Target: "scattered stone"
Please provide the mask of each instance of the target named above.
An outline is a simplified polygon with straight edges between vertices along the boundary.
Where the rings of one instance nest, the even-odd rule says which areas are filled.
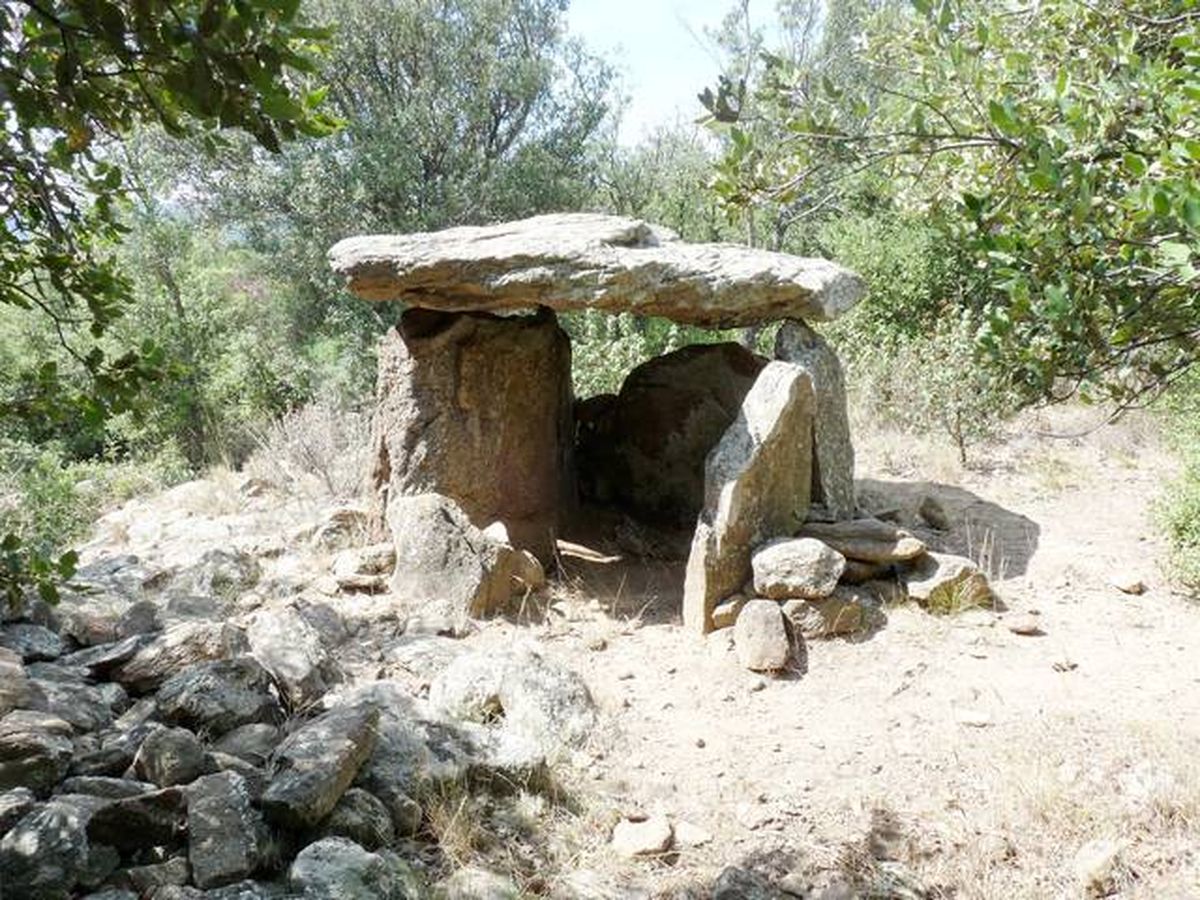
[[[281,721],[284,715],[274,691],[271,676],[256,659],[248,655],[230,659],[194,665],[167,679],[157,694],[157,712],[164,722],[219,736],[239,726],[252,723],[269,723]]]
[[[36,807],[37,801],[33,791],[26,787],[15,787],[0,794],[0,837],[6,834],[28,813]]]
[[[246,631],[252,654],[280,683],[291,705],[297,708],[307,707],[320,698],[337,679],[336,668],[319,631],[298,606],[289,605],[256,612],[251,618]]]
[[[780,891],[775,890],[764,878],[749,870],[733,867],[726,867],[720,874],[713,888],[710,900],[790,900]]]
[[[813,465],[812,502],[821,505],[829,518],[838,521],[853,517],[855,510],[854,473],[854,451],[851,439],[844,377],[841,364],[836,354],[824,339],[801,321],[792,318],[782,324],[776,338],[775,358],[800,366],[811,378],[815,396],[815,412],[813,424]]]
[[[941,503],[933,495],[925,495],[922,499],[918,508],[918,516],[930,527],[939,531],[950,531],[952,527],[951,519]]]
[[[169,678],[196,663],[228,658],[246,652],[247,642],[241,631],[226,623],[181,623],[170,628],[149,642],[140,646],[129,659],[116,666],[110,676],[131,691],[138,694],[153,691]]]
[[[665,816],[656,815],[642,820],[623,819],[615,826],[612,834],[611,845],[616,853],[625,858],[655,855],[665,853],[671,848],[673,840],[673,828]]]
[[[396,540],[397,572],[403,571],[415,537],[403,521],[413,510],[393,511],[391,505],[404,496],[434,492],[450,499],[477,528],[502,520],[516,548],[529,550],[541,560],[552,560],[560,512],[567,507],[574,476],[569,466],[573,436],[569,339],[548,309],[529,316],[501,318],[483,313],[440,312],[429,308],[408,308],[380,343],[375,440],[377,457],[373,488],[386,488],[385,517]]]
[[[994,722],[990,713],[985,710],[964,708],[955,711],[956,719],[960,724],[968,727],[981,728],[993,726]]]
[[[795,598],[813,600],[824,598],[833,593],[845,568],[845,557],[820,541],[809,538],[773,540],[756,550],[752,558],[752,566],[755,592],[762,597],[777,600]]]
[[[301,727],[281,744],[272,762],[270,782],[261,800],[261,806],[268,818],[282,825],[296,829],[314,826],[332,810],[374,748],[380,711],[370,705],[337,707]]]
[[[277,726],[265,723],[250,723],[234,729],[223,736],[212,745],[214,750],[237,757],[254,766],[261,766],[265,764],[280,741],[280,732]]]
[[[154,639],[151,635],[135,635],[115,642],[91,646],[61,658],[58,662],[63,666],[85,669],[92,679],[106,679],[112,669],[129,660],[144,646]]]
[[[0,839],[0,882],[5,900],[66,900],[84,875],[88,861],[88,841],[85,829],[85,815],[73,805],[59,802],[50,802],[31,811]]]
[[[714,631],[733,627],[736,622],[738,616],[748,600],[744,594],[736,594],[715,606],[712,613],[712,623]]]
[[[28,679],[20,655],[8,649],[0,648],[0,718],[14,709],[23,706],[28,697]]]
[[[1045,634],[1038,616],[1030,614],[1024,614],[1016,617],[1008,621],[1007,626],[1009,631],[1017,635],[1024,636],[1041,636]]]
[[[0,791],[24,786],[38,794],[47,792],[65,777],[71,762],[73,747],[70,737],[72,729],[69,723],[49,714],[20,710],[9,713],[0,720]]]
[[[830,523],[807,522],[799,532],[800,536],[816,538],[824,542],[847,558],[872,563],[891,563],[909,560],[924,553],[926,548],[923,542],[909,532],[893,524],[874,518],[866,518]]]
[[[322,836],[340,836],[353,841],[367,850],[374,850],[391,845],[396,835],[390,811],[380,800],[361,788],[351,787],[341,796],[333,810],[321,825]]]
[[[948,554],[928,552],[915,559],[905,570],[902,575],[906,592],[910,597],[929,609],[938,612],[953,612],[992,605],[993,596],[987,578],[974,562],[964,557]]]
[[[429,705],[459,719],[482,723],[500,722],[506,732],[530,743],[545,754],[553,755],[568,747],[578,746],[589,737],[596,722],[595,705],[585,684],[575,673],[548,661],[532,648],[518,648],[507,652],[473,651],[462,654],[430,683]]]
[[[790,600],[784,603],[782,609],[796,631],[805,639],[815,639],[856,634],[867,630],[875,625],[880,617],[878,602],[872,593],[862,588],[843,585],[837,587],[830,596],[821,600]]]
[[[811,433],[814,402],[811,379],[798,366],[774,361],[764,368],[743,402],[737,418],[708,456],[705,468],[705,505],[698,522],[687,566],[684,591],[683,613],[685,625],[704,634],[712,629],[712,610],[718,601],[738,591],[751,574],[751,548],[774,536],[794,533],[808,510],[811,485]]]
[[[206,889],[228,884],[244,879],[254,872],[262,858],[262,847],[266,839],[265,826],[259,813],[252,805],[246,781],[239,775],[231,771],[200,777],[188,787],[188,857],[195,886]]]
[[[304,848],[292,863],[289,872],[289,881],[294,889],[315,900],[326,898],[333,900],[417,900],[423,893],[415,874],[394,854],[369,852],[351,841],[340,837],[324,838]]]
[[[519,900],[522,896],[521,892],[511,879],[506,876],[475,867],[467,867],[458,870],[433,887],[433,900]]]
[[[1083,890],[1090,896],[1107,896],[1116,890],[1115,878],[1121,867],[1121,858],[1124,848],[1123,844],[1110,839],[1096,838],[1082,845],[1074,856],[1072,867],[1075,875]]]
[[[332,268],[348,279],[350,291],[367,300],[403,300],[413,305],[454,310],[506,311],[546,306],[558,310],[595,309],[666,317],[682,323],[725,328],[791,317],[817,322],[830,321],[853,306],[865,291],[861,279],[833,263],[723,244],[688,244],[671,231],[636,219],[588,213],[551,214],[485,227],[456,227],[433,233],[356,237],[343,240],[329,251]]]
[[[151,732],[142,742],[133,762],[133,767],[138,776],[160,787],[166,787],[190,782],[205,772],[206,764],[204,748],[194,733],[184,728],[163,728]]]
[[[66,653],[69,649],[65,640],[57,633],[43,626],[29,623],[13,623],[0,627],[0,646],[19,654],[26,663],[55,660]]]
[[[166,590],[173,596],[193,596],[231,599],[254,586],[261,576],[261,569],[256,559],[249,553],[239,550],[212,549],[204,553],[195,564],[177,574]]]
[[[704,471],[706,456],[733,422],[748,390],[767,361],[736,343],[691,345],[652,359],[631,370],[618,394],[600,402],[589,400],[578,423],[577,466],[584,496],[602,503],[614,504],[645,520],[675,524],[693,523],[704,502]]]
[[[111,846],[125,853],[156,847],[176,845],[186,830],[187,822],[186,794],[180,787],[169,787],[157,791],[107,803],[94,812],[87,824],[87,836],[91,842]]]
[[[372,529],[374,517],[369,510],[353,506],[340,506],[327,510],[321,521],[312,532],[311,543],[314,547],[325,549],[338,549],[361,543],[364,538]]]
[[[514,593],[513,575],[518,555],[512,547],[492,540],[470,522],[463,510],[448,498],[433,493],[415,496],[391,497],[388,507],[389,523],[396,543],[397,565],[391,584],[392,592],[402,598],[409,610],[441,616],[455,628],[464,627],[468,617],[485,617],[506,609]]]
[[[395,548],[389,543],[380,543],[362,547],[348,548],[341,551],[336,555],[331,566],[332,574],[337,578],[359,575],[368,576],[381,576],[390,574],[395,566]]]
[[[792,658],[794,637],[790,632],[789,625],[778,603],[770,600],[755,599],[748,602],[739,614],[734,631],[734,640],[739,661],[742,666],[753,671],[776,671],[786,669]]]

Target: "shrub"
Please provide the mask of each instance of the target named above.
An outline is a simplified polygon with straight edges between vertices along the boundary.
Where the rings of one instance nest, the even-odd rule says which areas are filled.
[[[246,471],[278,484],[281,474],[285,482],[296,483],[308,476],[315,477],[330,497],[349,498],[361,493],[371,444],[369,421],[366,415],[325,399],[294,410],[258,430],[255,437],[257,449],[246,464]]]
[[[1183,468],[1180,474],[1164,493],[1156,508],[1157,517],[1168,541],[1170,567],[1175,578],[1193,591],[1200,591],[1200,376],[1191,376],[1164,399],[1163,410],[1168,426],[1168,437],[1175,450],[1182,455]]]

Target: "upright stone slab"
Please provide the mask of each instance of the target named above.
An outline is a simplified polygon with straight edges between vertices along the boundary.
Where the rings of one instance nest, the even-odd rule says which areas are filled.
[[[769,538],[793,534],[805,520],[809,507],[812,478],[812,428],[815,403],[811,376],[802,367],[777,360],[764,368],[744,400],[737,418],[708,457],[705,470],[705,506],[699,518],[686,571],[683,614],[685,626],[702,634],[712,630],[712,610],[719,601],[738,590],[751,575],[751,550]]]
[[[828,518],[837,521],[853,518],[855,511],[854,479],[854,452],[850,434],[844,378],[839,358],[823,338],[801,321],[793,319],[785,322],[778,333],[775,350],[776,358],[802,367],[811,377],[816,398],[813,437],[814,445],[812,502],[823,506]]]
[[[373,479],[376,490],[385,490],[384,513],[388,496],[438,493],[455,500],[478,528],[502,520],[514,545],[547,560],[552,557],[560,514],[573,496],[570,357],[570,342],[548,309],[529,316],[500,317],[483,313],[451,313],[409,308],[381,344]]]

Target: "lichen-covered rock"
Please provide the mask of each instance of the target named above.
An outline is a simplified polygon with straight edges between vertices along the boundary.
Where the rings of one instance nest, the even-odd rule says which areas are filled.
[[[749,325],[789,317],[818,322],[830,321],[853,306],[866,290],[859,277],[833,263],[726,244],[688,244],[671,231],[632,218],[586,213],[544,215],[485,227],[458,227],[432,233],[356,237],[343,240],[329,251],[333,269],[348,279],[350,290],[368,300],[402,300],[413,306],[444,309],[504,311],[546,306],[559,310],[595,309],[658,316],[706,327]]]
[[[156,697],[158,715],[166,723],[179,725],[217,737],[239,726],[253,723],[282,721],[283,711],[274,692],[271,676],[255,658],[243,656],[232,659],[197,664],[175,674],[164,682]]]
[[[86,815],[73,805],[59,802],[50,802],[28,813],[0,840],[0,889],[5,900],[67,900],[87,869],[88,861],[88,838],[85,829]]]
[[[337,679],[337,670],[319,631],[295,604],[258,610],[248,621],[246,632],[252,656],[277,679],[293,708],[304,708],[318,700]]]
[[[254,872],[262,859],[262,850],[266,837],[265,826],[260,814],[253,806],[245,780],[237,773],[223,772],[199,778],[188,786],[188,860],[191,866],[193,882],[200,888],[213,888],[242,880]]]
[[[65,777],[71,762],[73,747],[71,739],[72,727],[66,722],[49,714],[18,710],[8,713],[0,722],[0,791],[22,786],[40,794],[46,792]]]
[[[552,755],[570,747],[577,747],[588,739],[596,722],[595,706],[586,685],[577,674],[551,662],[530,647],[501,652],[481,650],[462,654],[431,681],[429,704],[456,718],[482,723],[493,723],[531,743],[543,754]]]
[[[705,634],[712,629],[712,610],[718,601],[736,592],[751,575],[751,548],[772,537],[794,533],[807,513],[810,499],[813,398],[811,378],[801,368],[785,362],[773,362],[764,368],[745,398],[737,418],[708,457],[705,469],[705,505],[699,519],[687,565],[684,591],[683,614],[685,626]]]
[[[394,535],[398,519],[390,507],[399,497],[433,492],[452,499],[478,529],[502,520],[516,548],[528,550],[547,562],[552,558],[560,515],[573,497],[570,343],[548,310],[533,316],[501,318],[485,314],[455,314],[412,308],[403,313],[399,325],[384,337],[379,350],[378,404],[375,419],[376,460],[373,478],[376,489],[386,489],[386,517]],[[398,544],[398,570],[403,568],[403,551]]]
[[[823,338],[801,321],[793,319],[783,323],[777,335],[775,347],[775,358],[801,366],[811,376],[815,397],[815,409],[813,429],[813,466],[812,503],[821,505],[826,516],[835,521],[853,518],[855,511],[854,470],[854,452],[850,432],[845,383],[841,364],[836,354]]]
[[[329,837],[305,847],[294,860],[289,871],[289,880],[293,888],[312,900],[418,900],[424,892],[418,878],[399,857],[390,853],[371,853],[349,840],[341,837]]]
[[[475,867],[467,867],[458,870],[433,887],[433,900],[518,900],[522,896],[519,889],[510,878],[504,875]]]
[[[593,498],[604,503],[614,502],[644,518],[673,524],[694,522],[704,502],[705,459],[735,419],[746,394],[767,361],[735,343],[691,345],[655,358],[631,370],[618,394],[598,413],[579,425],[578,466],[581,483]]]
[[[4,716],[12,710],[24,705],[28,695],[28,679],[20,654],[8,649],[0,648],[0,716]]]
[[[251,723],[234,729],[221,737],[212,746],[213,750],[237,757],[255,766],[261,766],[265,764],[280,742],[280,731],[277,726],[265,723]]]
[[[0,794],[0,838],[8,833],[25,815],[33,810],[37,804],[36,796],[28,787],[15,787]]]
[[[110,674],[113,679],[131,691],[138,694],[155,690],[171,676],[196,663],[228,658],[246,652],[247,644],[244,634],[233,626],[223,623],[180,623],[170,628],[150,641],[137,647],[133,655],[115,667]]]
[[[68,645],[58,633],[44,626],[21,622],[0,626],[0,646],[19,654],[25,662],[47,661],[56,659],[68,652]]]
[[[806,639],[815,639],[856,634],[868,630],[878,624],[881,619],[878,600],[872,592],[864,588],[840,585],[827,597],[815,600],[794,599],[784,602],[782,609],[796,632]]]
[[[837,586],[845,567],[845,558],[823,542],[809,538],[774,540],[757,549],[752,558],[753,581],[755,592],[762,597],[778,600],[796,598],[813,600],[829,596]]]
[[[49,713],[69,723],[78,731],[92,731],[108,726],[128,704],[128,697],[118,684],[94,685],[39,679],[31,679],[29,683],[29,696],[26,704],[28,708]]]
[[[395,830],[390,811],[384,803],[363,789],[351,787],[343,794],[330,814],[321,824],[320,829],[323,836],[340,836],[353,841],[368,850],[374,850],[391,845],[395,837]]]
[[[178,844],[186,832],[187,818],[186,794],[181,787],[170,787],[156,791],[106,803],[94,812],[87,823],[87,836],[92,843],[111,846],[127,854],[139,850]]]
[[[121,799],[155,791],[158,787],[150,782],[103,776],[73,776],[64,780],[58,789],[60,793],[85,795],[107,799]]]
[[[280,746],[272,761],[270,782],[261,799],[262,809],[271,820],[287,827],[298,829],[314,826],[332,810],[374,748],[380,712],[370,705],[337,707],[306,724],[289,736]]]
[[[134,760],[133,767],[138,776],[160,787],[189,783],[202,774],[206,767],[204,747],[194,733],[184,728],[162,728],[152,732],[143,740]]]

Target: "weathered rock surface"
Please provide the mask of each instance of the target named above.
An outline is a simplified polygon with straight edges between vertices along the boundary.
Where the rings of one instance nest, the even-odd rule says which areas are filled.
[[[369,852],[351,841],[339,836],[323,839],[304,848],[292,863],[288,877],[293,888],[312,900],[418,900],[422,893],[420,883],[404,863],[393,854]]]
[[[797,598],[813,600],[824,598],[833,593],[845,568],[845,558],[823,542],[809,538],[773,540],[755,551],[752,560],[754,588],[757,595],[771,599],[784,599]]]
[[[265,834],[265,826],[259,813],[252,805],[245,780],[237,773],[224,772],[201,777],[188,786],[188,857],[195,886],[206,889],[232,883],[248,877],[259,866]]]
[[[140,646],[129,659],[119,664],[110,674],[113,679],[135,693],[145,693],[156,689],[171,676],[195,663],[227,658],[245,652],[247,644],[242,632],[230,625],[221,623],[181,623],[170,628],[149,642]]]
[[[395,830],[389,809],[383,802],[363,789],[351,787],[341,796],[333,810],[320,826],[323,836],[340,836],[353,841],[369,851],[390,845],[395,837]]]
[[[101,728],[112,722],[115,715],[124,709],[128,702],[127,696],[119,685],[109,684],[100,686],[42,679],[31,679],[29,683],[29,694],[26,707],[54,715],[69,723],[78,731],[89,731]]]
[[[213,744],[213,750],[235,756],[255,766],[263,766],[280,742],[280,730],[275,725],[264,723],[251,723],[234,729],[223,736]]]
[[[17,710],[0,719],[0,791],[24,786],[37,793],[46,792],[66,776],[72,757],[71,725],[56,717],[46,714]]]
[[[872,518],[866,518],[830,523],[807,522],[799,532],[800,536],[819,539],[848,558],[870,563],[893,563],[912,559],[925,552],[925,544],[911,533],[893,524]]]
[[[246,633],[252,656],[277,679],[292,706],[302,708],[319,699],[337,679],[338,673],[321,634],[306,615],[294,605],[258,610],[248,622]]]
[[[197,736],[185,728],[161,728],[151,732],[142,742],[134,760],[133,767],[138,776],[161,787],[188,783],[203,773],[206,765],[204,749]]]
[[[244,656],[231,659],[197,664],[165,680],[156,697],[159,718],[170,724],[179,725],[217,737],[239,726],[254,723],[282,721],[283,711],[274,693],[270,674],[251,656]]]
[[[86,816],[77,808],[67,803],[51,802],[27,814],[0,841],[0,889],[5,900],[66,900],[84,875],[88,861],[88,841],[85,829]]]
[[[107,845],[127,853],[143,849],[172,845],[180,841],[186,831],[187,821],[186,793],[180,787],[169,787],[153,792],[108,803],[94,812],[87,824],[88,839],[93,843]]]
[[[552,556],[561,513],[574,493],[570,343],[549,312],[530,317],[500,318],[484,314],[449,314],[426,309],[409,309],[380,345],[373,481],[377,490],[385,487],[388,524],[396,524],[389,507],[401,496],[434,492],[453,499],[478,528],[502,520],[515,546],[548,561]]]
[[[0,837],[6,834],[28,813],[34,809],[37,804],[36,795],[27,787],[17,787],[0,794]]]
[[[433,900],[520,900],[521,892],[511,879],[503,875],[474,867],[466,867],[455,872],[447,878],[435,885],[432,894]]]
[[[704,503],[704,468],[707,455],[734,421],[745,396],[767,361],[735,343],[693,345],[655,358],[635,368],[626,378],[618,395],[580,427],[577,463],[581,481],[594,499],[607,503],[615,502],[643,518],[670,523],[691,523]]]
[[[283,742],[272,761],[271,780],[261,800],[262,810],[272,821],[293,828],[302,828],[314,826],[332,810],[374,748],[380,712],[371,705],[337,707],[302,727]]]
[[[812,502],[823,506],[825,515],[835,521],[853,518],[855,511],[854,470],[854,452],[850,432],[844,375],[837,355],[822,337],[801,321],[793,319],[783,323],[778,333],[775,348],[775,358],[799,365],[811,376],[815,395]]]
[[[0,646],[19,654],[25,662],[32,662],[54,660],[68,652],[67,642],[57,633],[46,627],[31,623],[13,623],[0,627]]]
[[[130,779],[101,776],[74,776],[64,780],[57,790],[65,794],[80,794],[109,799],[121,799],[155,791],[158,787],[152,783]]]
[[[770,600],[756,599],[748,602],[741,611],[734,627],[734,639],[736,652],[741,665],[753,671],[776,671],[786,669],[792,660],[794,637],[779,604]]]
[[[480,651],[464,653],[456,659],[431,682],[429,700],[431,706],[461,720],[483,723],[498,722],[508,733],[532,744],[543,754],[552,755],[567,747],[578,746],[587,739],[596,723],[596,708],[586,685],[574,672],[549,662],[533,649],[520,648],[502,653]]]
[[[807,640],[856,634],[868,630],[882,620],[878,601],[873,593],[864,588],[840,585],[827,597],[815,600],[789,600],[781,607],[797,633]]]
[[[354,237],[341,242],[329,251],[333,269],[347,278],[352,292],[369,300],[401,300],[413,306],[454,310],[500,311],[545,306],[560,310],[595,309],[666,317],[681,322],[711,327],[746,325],[788,317],[820,322],[832,320],[855,304],[866,289],[859,277],[833,263],[729,245],[683,243],[671,231],[629,218],[583,213],[546,215],[488,227],[460,227],[423,235]]]
[[[397,562],[391,588],[408,610],[445,619],[455,627],[461,627],[468,617],[484,617],[503,610],[520,587],[514,579],[516,572],[524,570],[526,563],[511,546],[499,542],[476,527],[454,501],[437,494],[393,497],[388,506],[388,519],[395,540]]]
[[[0,648],[0,716],[4,716],[10,711],[25,704],[28,694],[28,681],[26,672],[19,654],[11,650]]]
[[[965,557],[949,554],[929,552],[914,559],[902,573],[903,582],[909,597],[935,611],[949,611],[987,605],[992,601],[992,592],[987,577],[973,561]]]
[[[664,853],[670,849],[673,839],[673,828],[665,816],[656,815],[639,821],[624,819],[615,825],[611,839],[611,846],[618,855],[628,858],[654,855]]]
[[[712,629],[712,609],[718,601],[735,593],[751,575],[751,548],[770,538],[794,533],[806,516],[810,500],[813,399],[811,378],[801,368],[785,362],[773,362],[764,368],[745,398],[737,418],[711,452],[705,466],[705,505],[699,519],[686,570],[683,611],[685,626],[704,633]]]

